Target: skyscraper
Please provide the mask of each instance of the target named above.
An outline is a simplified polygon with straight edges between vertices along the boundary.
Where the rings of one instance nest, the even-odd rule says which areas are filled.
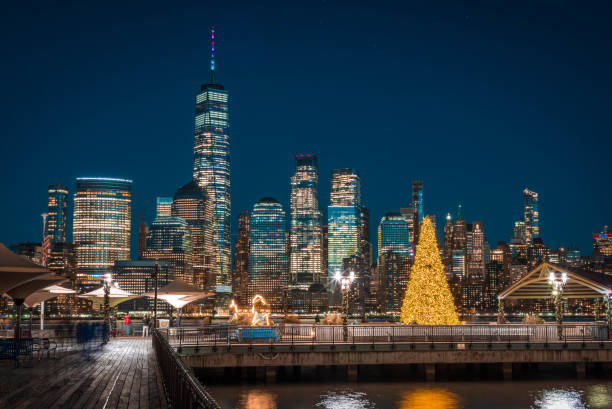
[[[458,205],[458,212],[453,226],[452,243],[452,273],[460,278],[465,278],[467,273],[466,269],[467,253],[467,225],[462,213],[462,206]]]
[[[146,249],[146,243],[148,230],[148,226],[145,220],[144,221],[144,216],[141,215],[141,220],[138,226],[138,258],[140,259],[142,258],[142,254]]]
[[[234,266],[232,274],[232,290],[236,299],[241,307],[248,305],[248,271],[249,255],[250,217],[250,213],[247,211],[239,213],[237,238],[234,250]]]
[[[356,255],[360,253],[361,213],[360,203],[361,199],[360,179],[358,174],[353,169],[336,169],[332,171],[330,198],[330,205],[328,209],[328,273],[330,282],[335,272],[342,272],[343,259]]]
[[[423,180],[417,180],[412,182],[412,205],[414,213],[414,227],[415,237],[414,242],[417,243],[418,241],[418,236],[420,229],[420,225],[422,221],[424,216],[423,203]]]
[[[523,193],[524,203],[525,240],[527,244],[531,246],[533,242],[533,239],[540,236],[539,225],[538,198],[538,193],[525,189]]]
[[[393,251],[403,257],[410,257],[409,226],[405,217],[399,213],[387,213],[381,220],[378,227],[378,258],[379,260],[381,255],[389,251]]]
[[[77,279],[78,284],[83,287],[97,286],[102,282],[104,273],[110,272],[116,260],[125,260],[130,259],[131,213],[131,180],[104,178],[78,178],[76,194],[74,198],[73,231],[73,238],[76,249]]]
[[[446,217],[446,223],[444,227],[444,234],[443,257],[443,263],[445,267],[447,274],[450,272],[452,264],[452,239],[453,229],[452,218],[449,212]]]
[[[215,221],[212,201],[210,196],[194,180],[181,187],[175,193],[171,211],[172,216],[181,217],[188,225],[190,232],[192,248],[193,266],[193,277],[187,277],[188,281],[208,291],[215,291],[217,283],[218,260],[219,254],[217,250],[215,239]]]
[[[146,248],[142,253],[141,259],[146,260],[157,260],[166,262],[168,266],[168,272],[170,279],[179,278],[188,282],[193,282],[193,262],[191,232],[188,223],[180,217],[174,216],[160,216],[155,219],[147,233],[146,240]]]
[[[171,216],[171,207],[173,202],[173,198],[171,197],[157,197],[156,200],[156,218],[162,217],[166,217]]]
[[[219,272],[217,279],[219,285],[230,286],[230,268],[231,264],[230,243],[230,214],[231,208],[230,185],[230,151],[229,128],[229,112],[228,93],[221,84],[215,83],[215,33],[214,26],[211,30],[210,82],[202,85],[196,96],[195,122],[194,129],[194,166],[193,177],[213,200],[215,239],[218,245]]]
[[[249,300],[256,294],[262,295],[271,307],[273,312],[283,312],[288,280],[288,259],[286,251],[286,228],[285,213],[280,203],[275,199],[267,197],[261,199],[254,205],[250,219],[249,244]]]
[[[370,214],[368,208],[364,206],[361,206],[361,219],[360,248],[360,252],[362,257],[367,265],[371,267],[372,261],[372,246],[370,240]]]
[[[477,276],[484,280],[485,258],[485,243],[483,222],[479,221],[472,222],[472,241],[468,267],[468,275],[471,277]]]
[[[318,162],[315,155],[296,155],[296,172],[291,178],[291,195],[290,199],[291,213],[290,240],[289,288],[307,291],[312,284],[325,284],[326,280],[322,273],[322,217],[318,202]]]
[[[48,186],[48,207],[47,230],[47,234],[51,235],[54,242],[66,242],[66,215],[68,191],[67,187],[60,184]]]

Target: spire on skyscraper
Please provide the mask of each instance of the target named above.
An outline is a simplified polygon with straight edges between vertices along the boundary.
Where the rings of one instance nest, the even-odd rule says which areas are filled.
[[[458,206],[457,220],[463,219],[462,209],[462,205],[460,203]]]
[[[215,60],[215,31],[214,26],[211,26],[211,47],[210,58],[211,84],[214,84],[214,80]]]

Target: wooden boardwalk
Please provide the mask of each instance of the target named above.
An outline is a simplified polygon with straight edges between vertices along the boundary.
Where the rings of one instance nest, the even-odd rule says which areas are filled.
[[[57,359],[32,360],[24,362],[24,367],[14,368],[10,362],[0,360],[0,408],[98,408],[102,409],[167,408],[161,380],[153,352],[150,338],[128,337],[112,339],[107,345],[93,349],[88,358],[81,352],[57,353]]]

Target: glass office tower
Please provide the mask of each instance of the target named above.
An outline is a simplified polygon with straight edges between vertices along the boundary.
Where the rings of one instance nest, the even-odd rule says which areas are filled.
[[[285,227],[286,229],[285,213],[280,203],[275,199],[267,197],[259,200],[254,206],[250,218],[249,241],[249,267],[248,294],[249,302],[255,294],[262,295],[267,301],[273,312],[283,311],[285,295],[287,290],[288,264]]]
[[[171,216],[171,207],[173,202],[173,198],[171,197],[157,197],[156,202],[156,218],[162,217],[166,217]]]
[[[74,198],[73,231],[73,239],[76,249],[77,275],[77,282],[82,288],[95,287],[102,284],[103,275],[111,270],[115,261],[130,259],[131,205],[131,180],[104,178],[77,178],[77,188]]]
[[[315,155],[296,155],[296,172],[291,178],[291,195],[290,199],[291,207],[289,282],[289,289],[308,290],[312,284],[325,284],[326,280],[323,276],[322,255],[322,224],[318,201],[318,162]]]
[[[210,83],[201,85],[200,90],[196,96],[195,122],[194,129],[194,166],[193,177],[213,200],[215,219],[215,239],[218,244],[219,273],[217,277],[217,284],[221,289],[231,285],[230,274],[231,263],[230,242],[230,212],[231,208],[230,187],[230,155],[228,91],[220,84],[214,82],[214,27],[211,31],[211,78]]]
[[[335,273],[342,271],[343,259],[359,254],[360,250],[361,204],[360,179],[358,174],[352,169],[336,169],[332,171],[330,198],[330,205],[328,209],[328,279],[332,280]]]
[[[162,216],[157,218],[152,224],[147,234],[146,241],[146,249],[142,254],[142,259],[147,260],[158,260],[166,262],[169,267],[169,271],[170,279],[179,278],[187,282],[193,282],[193,257],[192,250],[191,231],[187,222],[180,217],[174,216]]]
[[[219,262],[215,232],[213,202],[205,190],[199,186],[197,181],[193,180],[187,184],[179,188],[174,195],[171,211],[172,216],[182,218],[187,224],[190,231],[192,249],[193,277],[187,281],[205,290],[212,291],[216,289]]]
[[[524,211],[525,233],[526,242],[528,245],[532,245],[533,239],[540,236],[539,227],[538,197],[538,193],[525,189],[524,190],[523,194],[524,202]]]
[[[66,242],[66,212],[67,206],[68,188],[60,184],[48,186],[48,207],[47,230],[47,234],[51,235],[54,242]]]
[[[410,245],[409,236],[410,238],[409,224],[406,218],[399,213],[387,213],[381,220],[378,227],[378,253],[379,257],[390,250],[398,254],[403,257],[410,257]]]

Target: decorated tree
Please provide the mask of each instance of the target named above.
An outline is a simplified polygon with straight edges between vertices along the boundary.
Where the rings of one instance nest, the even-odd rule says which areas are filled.
[[[425,217],[422,222],[415,257],[403,302],[400,319],[405,323],[416,323],[422,325],[451,325],[460,323],[456,310],[453,297],[446,279],[432,222],[429,218]]]

